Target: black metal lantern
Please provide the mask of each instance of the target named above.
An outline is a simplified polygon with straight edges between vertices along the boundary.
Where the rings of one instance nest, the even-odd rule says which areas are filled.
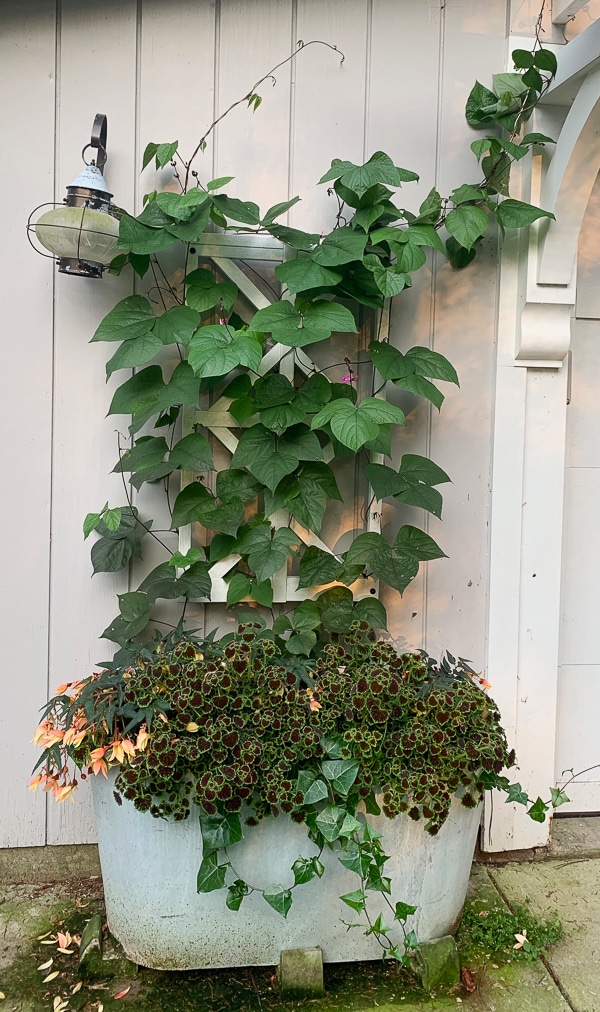
[[[58,272],[90,278],[100,278],[116,254],[119,229],[119,224],[115,208],[111,203],[112,196],[103,177],[103,170],[106,162],[107,116],[98,113],[94,120],[90,142],[81,152],[85,168],[67,189],[67,196],[62,204],[44,204],[35,209],[28,221],[28,236],[33,230],[39,243],[58,260]],[[97,150],[96,158],[89,163],[85,162],[85,153],[89,147]],[[49,206],[53,209],[43,212],[33,225],[32,218],[41,208]]]

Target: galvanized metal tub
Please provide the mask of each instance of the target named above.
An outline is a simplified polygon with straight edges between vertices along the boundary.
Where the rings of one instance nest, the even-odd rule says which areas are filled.
[[[176,970],[276,964],[282,949],[321,946],[325,962],[363,960],[381,957],[381,949],[374,936],[366,937],[360,928],[347,929],[346,923],[361,919],[338,897],[359,887],[358,877],[340,865],[335,853],[326,848],[321,859],[326,869],[324,877],[294,889],[292,907],[286,920],[272,909],[258,892],[246,897],[237,913],[225,907],[226,890],[197,894],[196,877],[202,854],[200,826],[195,813],[185,822],[157,820],[125,801],[118,807],[112,794],[114,775],[108,779],[93,777],[94,802],[109,928],[132,961],[151,968]],[[383,836],[384,850],[391,856],[385,868],[392,881],[392,902],[401,900],[419,907],[407,924],[423,942],[455,931],[464,902],[481,810],[464,808],[455,800],[447,821],[436,838],[424,832],[423,825],[403,816],[396,819],[368,816],[369,821]],[[248,829],[246,837],[231,849],[230,856],[239,875],[256,887],[293,884],[292,865],[298,856],[309,857],[318,852],[303,828],[284,815]],[[378,893],[369,893],[369,912],[372,918],[388,909]]]

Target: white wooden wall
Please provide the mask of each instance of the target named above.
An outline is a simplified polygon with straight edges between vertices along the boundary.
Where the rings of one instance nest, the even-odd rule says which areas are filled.
[[[94,833],[83,789],[74,805],[55,806],[24,789],[36,752],[28,743],[47,692],[59,682],[87,675],[94,662],[109,656],[109,645],[96,637],[116,612],[114,594],[126,587],[125,575],[91,577],[89,550],[80,533],[84,515],[107,501],[121,502],[118,480],[108,475],[116,459],[115,418],[103,420],[114,383],[103,384],[105,346],[87,344],[100,318],[133,287],[130,275],[96,281],[57,276],[50,261],[35,256],[23,232],[29,210],[44,200],[62,199],[63,189],[79,171],[79,155],[97,111],[109,115],[109,158],[105,173],[119,205],[139,211],[142,192],[167,182],[167,174],[138,173],[146,142],[177,139],[188,153],[215,113],[246,92],[255,79],[292,51],[297,40],[328,40],[345,53],[345,62],[323,47],[312,47],[261,89],[263,104],[255,115],[241,107],[217,130],[200,165],[205,176],[236,175],[229,194],[257,200],[263,207],[299,192],[303,200],[290,214],[290,224],[313,231],[331,228],[335,209],[317,180],[335,156],[361,161],[379,147],[423,177],[418,190],[406,186],[406,205],[414,208],[434,183],[446,194],[461,181],[479,179],[462,110],[473,81],[505,65],[506,0],[448,0],[444,3],[398,0],[106,0],[94,4],[49,0],[5,0],[0,7],[0,47],[2,175],[5,256],[2,261],[4,366],[2,382],[4,493],[1,499],[3,545],[0,767],[0,847],[91,841]],[[402,600],[394,593],[384,595],[394,635],[436,652],[444,646],[482,666],[485,658],[488,516],[496,309],[497,250],[491,240],[467,272],[457,273],[435,258],[393,308],[392,340],[401,348],[424,343],[449,356],[459,371],[461,390],[450,389],[440,417],[422,402],[407,400],[408,424],[398,437],[397,452],[425,452],[450,473],[455,483],[445,489],[444,523],[429,518],[430,531],[451,558],[433,564],[411,586]],[[385,523],[424,522],[419,510],[396,515],[386,506]],[[148,545],[148,566],[160,562]]]

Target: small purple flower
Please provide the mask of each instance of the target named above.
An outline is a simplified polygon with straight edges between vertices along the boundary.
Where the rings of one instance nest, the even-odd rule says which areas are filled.
[[[357,377],[354,375],[350,374],[343,377],[342,380],[343,383],[352,383],[357,381]]]

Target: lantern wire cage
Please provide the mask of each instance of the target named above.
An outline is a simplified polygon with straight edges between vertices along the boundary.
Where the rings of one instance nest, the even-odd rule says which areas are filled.
[[[33,209],[28,218],[26,229],[28,241],[34,250],[40,255],[57,261],[61,258],[56,254],[44,250],[36,233],[36,227],[37,223],[34,218],[42,208],[48,207],[54,209],[67,207],[63,202],[44,202]],[[84,226],[86,211],[92,210],[83,204],[81,219],[77,228],[72,228],[72,232],[77,232],[77,258],[86,261],[86,257],[81,250],[81,241],[82,233],[110,237],[112,233]],[[44,223],[44,228],[54,228],[63,230],[69,226],[49,223]]]

